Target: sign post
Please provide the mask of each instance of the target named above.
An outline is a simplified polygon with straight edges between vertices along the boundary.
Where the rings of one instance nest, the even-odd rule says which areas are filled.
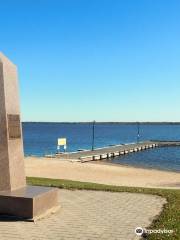
[[[59,154],[61,147],[62,145],[64,152],[66,152],[67,146],[67,142],[66,138],[58,138],[58,142],[57,149]]]

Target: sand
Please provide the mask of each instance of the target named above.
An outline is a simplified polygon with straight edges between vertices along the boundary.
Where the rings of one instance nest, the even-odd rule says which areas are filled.
[[[36,177],[41,177],[59,179],[66,179],[79,181],[90,182],[112,185],[123,186],[129,186],[161,188],[173,188],[180,189],[180,173],[164,171],[154,170],[145,169],[119,165],[111,165],[99,163],[87,163],[73,162],[62,160],[50,158],[25,157],[26,174],[27,176]]]

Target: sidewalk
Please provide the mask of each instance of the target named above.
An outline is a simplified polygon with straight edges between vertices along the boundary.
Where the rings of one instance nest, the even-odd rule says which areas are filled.
[[[148,226],[156,215],[160,213],[162,206],[165,202],[165,200],[159,197],[150,195],[126,193],[115,193],[95,191],[81,191],[59,190],[59,199],[61,206],[61,208],[59,212],[48,217],[40,220],[35,223],[30,222],[6,221],[0,221],[0,239],[3,240],[126,240],[131,240],[140,239],[134,234],[134,229],[139,226],[144,227]]]

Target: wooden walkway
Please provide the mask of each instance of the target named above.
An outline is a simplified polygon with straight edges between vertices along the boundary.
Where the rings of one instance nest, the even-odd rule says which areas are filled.
[[[130,144],[118,145],[107,147],[96,149],[92,151],[90,150],[81,151],[72,153],[68,153],[58,154],[53,155],[53,157],[59,158],[62,159],[74,159],[84,162],[96,160],[106,159],[122,155],[126,154],[140,151],[156,147],[160,146],[158,144],[158,143],[150,141],[145,141],[147,142],[134,143]],[[49,155],[46,156],[49,157]]]
[[[87,162],[91,161],[107,159],[110,158],[127,154],[135,152],[137,152],[152,148],[160,147],[175,146],[180,146],[180,141],[143,141],[145,142],[135,143],[126,144],[111,146],[102,148],[98,148],[93,150],[87,150],[69,153],[62,153],[51,155],[47,155],[44,157],[50,157],[77,161],[82,162]]]

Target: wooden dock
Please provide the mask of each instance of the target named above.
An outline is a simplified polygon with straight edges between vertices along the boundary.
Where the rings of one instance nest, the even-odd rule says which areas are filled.
[[[180,141],[153,141],[157,143],[158,143],[159,147],[171,147],[172,146],[173,147],[180,146]]]
[[[116,145],[102,148],[98,148],[93,150],[87,150],[69,153],[60,153],[52,155],[47,155],[44,157],[50,157],[62,159],[65,159],[73,161],[78,161],[83,163],[85,162],[94,161],[112,158],[115,157],[127,154],[132,154],[133,152],[137,152],[142,151],[153,148],[160,147],[180,146],[180,141],[145,141],[143,142],[126,144]]]
[[[70,153],[64,153],[56,154],[52,156],[51,157],[54,157],[62,159],[68,159],[70,160],[75,159],[80,161],[81,162],[85,162],[99,160],[106,159],[131,153],[141,151],[152,148],[158,147],[160,145],[156,142],[148,141],[145,142],[135,143],[119,145],[111,146],[102,148],[98,148],[92,151],[91,150],[87,150]],[[47,155],[47,157],[50,157],[51,156]]]

